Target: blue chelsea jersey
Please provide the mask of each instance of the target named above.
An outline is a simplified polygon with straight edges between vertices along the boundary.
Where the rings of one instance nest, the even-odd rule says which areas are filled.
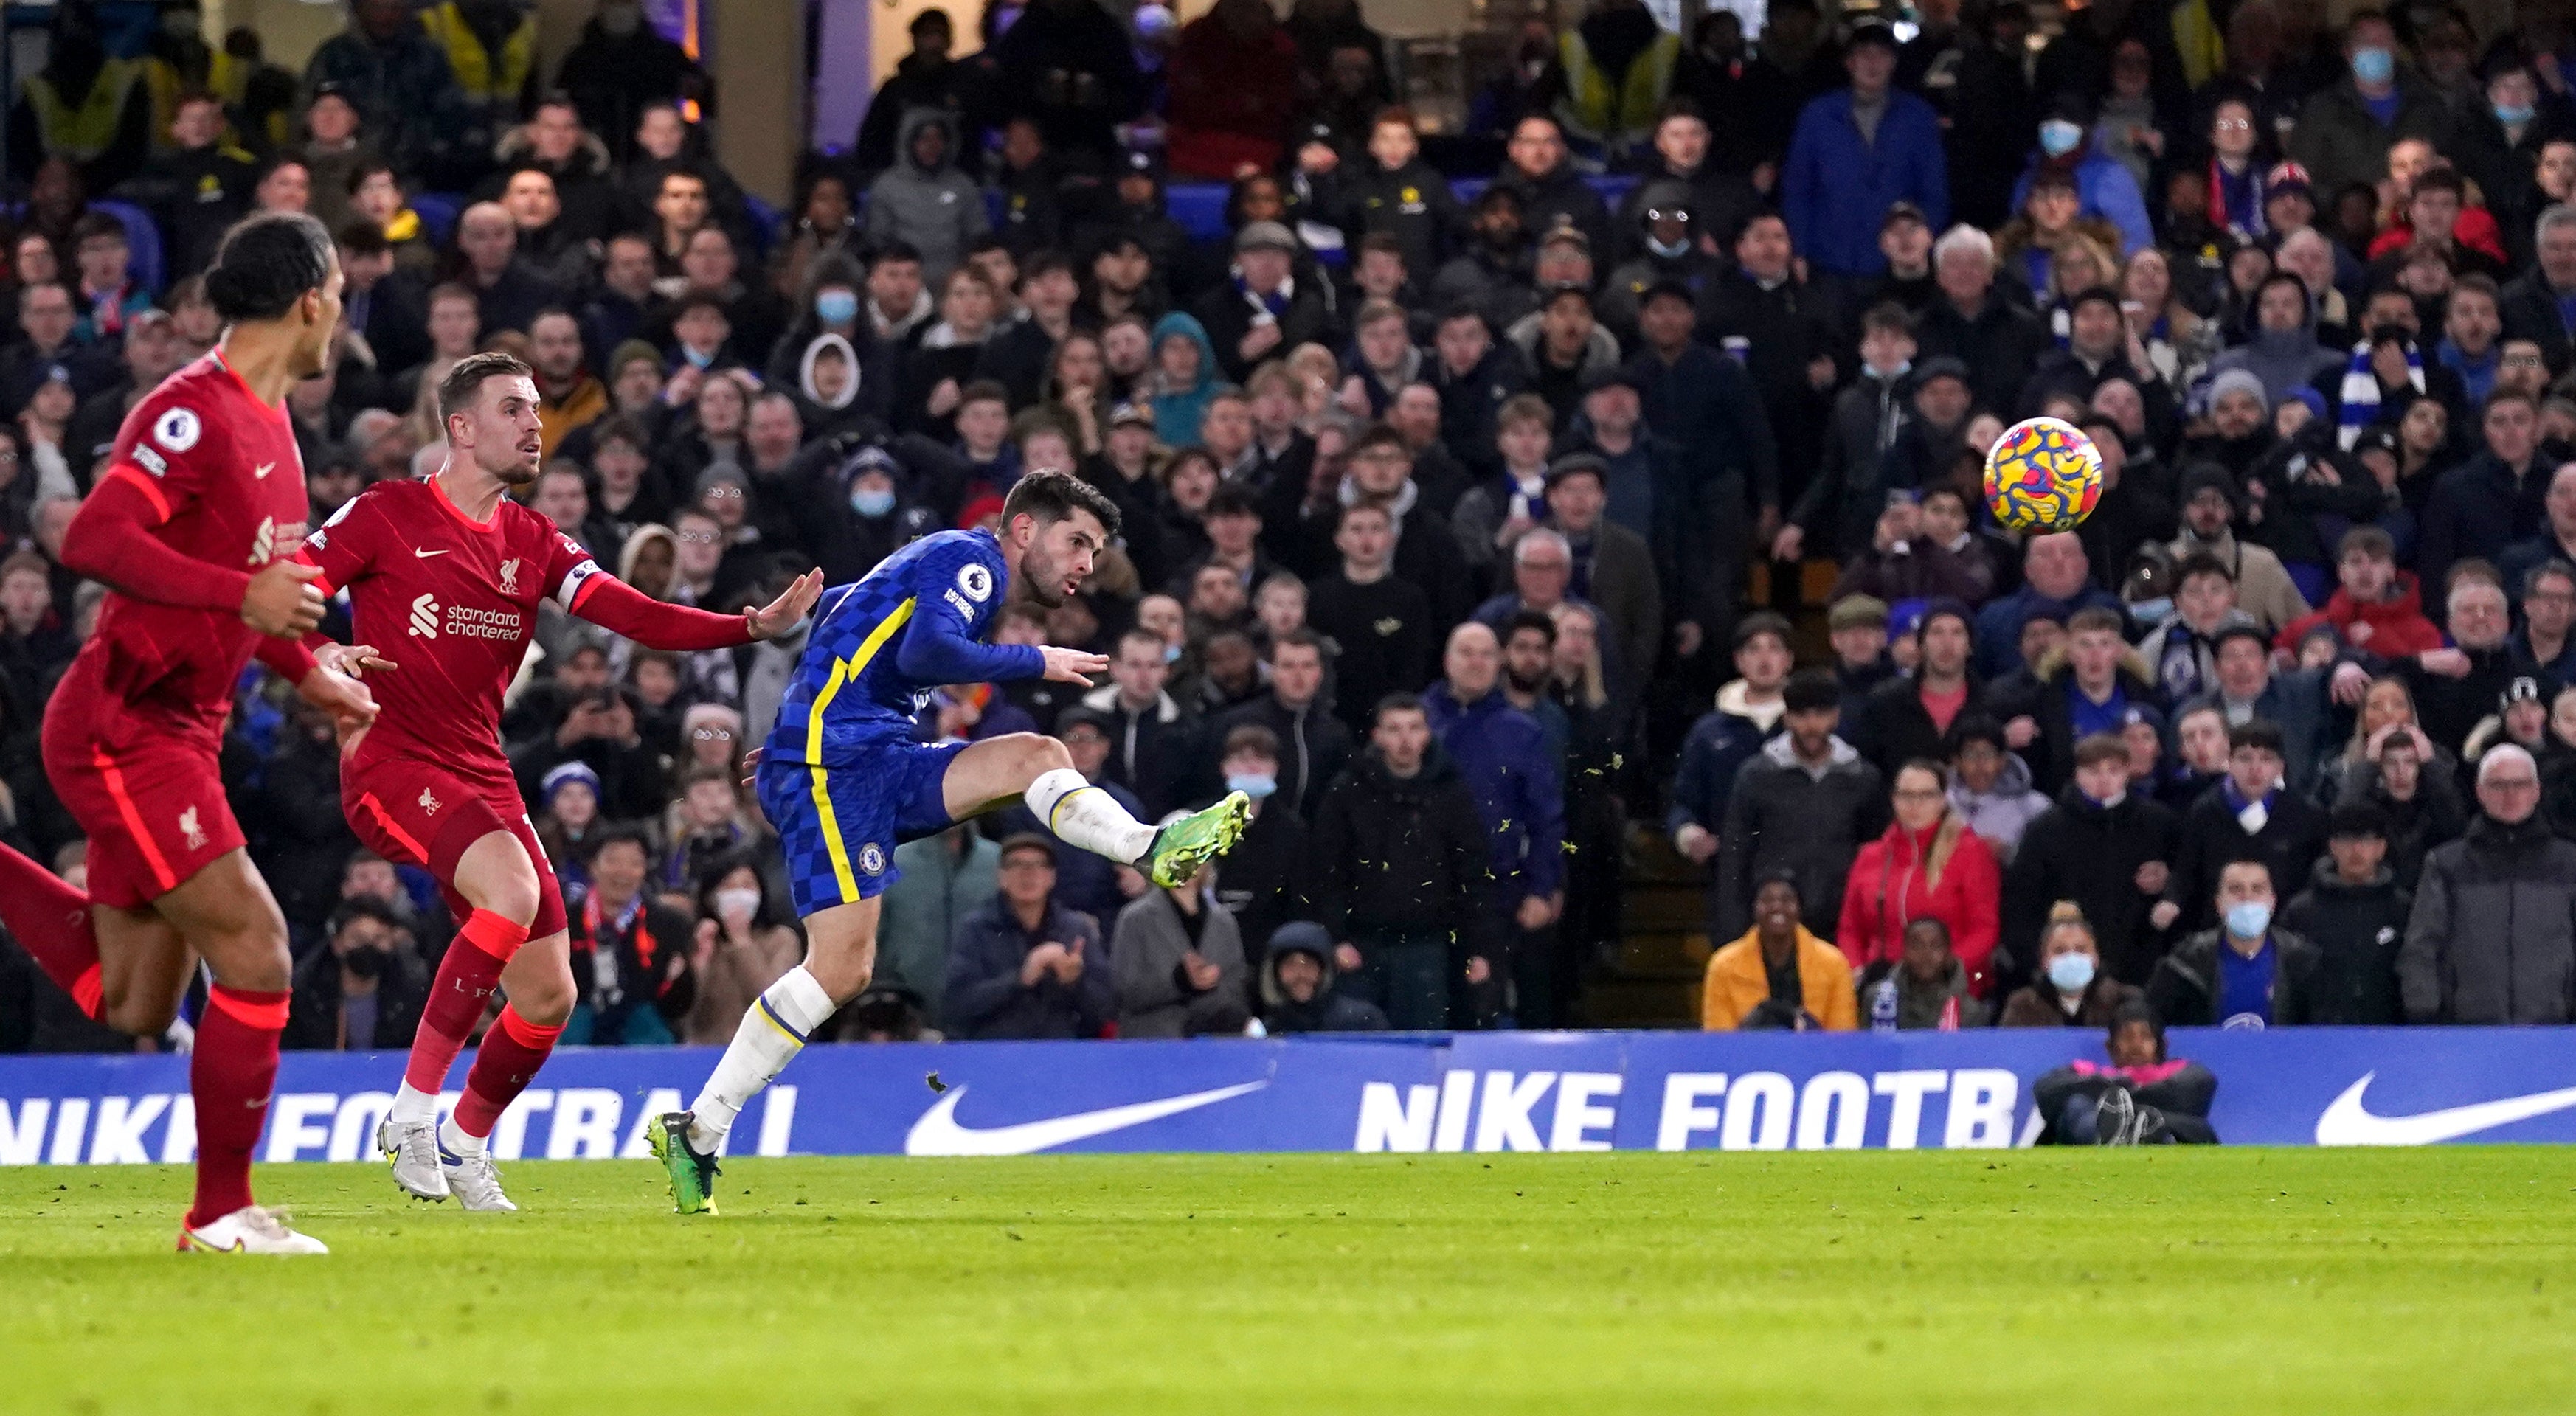
[[[843,767],[868,748],[911,740],[915,720],[938,686],[1037,677],[1044,671],[1043,654],[1031,645],[998,646],[982,643],[1008,588],[1008,568],[994,535],[981,530],[937,532],[901,547],[858,582],[828,589],[818,603],[813,628],[764,749],[764,759]]]

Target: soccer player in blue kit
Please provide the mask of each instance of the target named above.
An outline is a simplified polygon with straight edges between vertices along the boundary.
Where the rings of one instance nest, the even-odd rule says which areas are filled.
[[[1084,686],[1108,665],[1104,656],[1071,649],[982,643],[1008,591],[1051,609],[1075,594],[1119,525],[1115,504],[1080,479],[1057,471],[1020,477],[1006,499],[1001,532],[943,531],[918,539],[891,555],[859,582],[825,591],[799,666],[754,770],[758,799],[781,837],[794,903],[808,934],[806,958],[758,996],[689,1112],[663,1114],[650,1129],[652,1149],[665,1166],[678,1213],[712,1213],[717,1150],[739,1111],[796,1057],[810,1033],[870,982],[882,891],[896,878],[890,855],[897,844],[1020,799],[1064,842],[1138,868],[1163,886],[1179,886],[1236,843],[1248,821],[1249,801],[1240,792],[1158,829],[1134,820],[1106,791],[1090,786],[1057,739],[1023,732],[970,743],[918,741],[914,721],[937,686],[1039,677]]]

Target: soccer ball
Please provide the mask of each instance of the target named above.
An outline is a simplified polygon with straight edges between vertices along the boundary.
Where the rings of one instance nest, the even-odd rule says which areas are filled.
[[[2036,417],[2011,426],[1994,444],[1984,464],[1984,492],[1991,512],[1999,526],[2011,531],[2038,534],[2066,532],[2080,524],[2098,505],[2104,483],[2101,456],[2090,437],[2060,418]]]

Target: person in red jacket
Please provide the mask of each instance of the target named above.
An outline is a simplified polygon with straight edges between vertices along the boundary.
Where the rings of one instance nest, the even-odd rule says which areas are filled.
[[[1213,10],[1183,27],[1170,66],[1168,162],[1174,174],[1231,181],[1248,169],[1268,171],[1278,164],[1297,104],[1297,49],[1264,0],[1219,0]]]
[[[1984,998],[1992,987],[1989,963],[1998,938],[2000,873],[1992,852],[1947,805],[1943,769],[1928,760],[1914,758],[1898,769],[1892,794],[1894,820],[1880,839],[1861,848],[1847,881],[1836,941],[1858,974],[1874,962],[1902,960],[1906,926],[1917,918],[1937,918],[1949,929],[1954,953],[1969,972],[1971,991]]]
[[[2324,607],[2284,626],[2275,639],[2275,647],[2292,652],[2318,625],[2331,625],[2343,647],[2361,649],[2389,661],[2408,658],[2444,647],[2442,632],[2422,613],[2418,583],[2413,575],[2396,568],[2393,541],[2386,531],[2372,524],[2347,530],[2338,547],[2338,588]]]

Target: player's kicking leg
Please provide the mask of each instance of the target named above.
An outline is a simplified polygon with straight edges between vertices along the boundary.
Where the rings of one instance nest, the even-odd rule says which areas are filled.
[[[409,1195],[434,1202],[455,1195],[469,1211],[513,1211],[485,1145],[496,1119],[541,1068],[568,1016],[574,995],[562,909],[519,834],[469,797],[454,810],[458,834],[480,831],[455,858],[449,872],[450,887],[470,908],[433,981],[397,1097],[378,1133],[378,1147],[391,1158],[394,1183]],[[436,1102],[454,1062],[498,987],[509,999],[484,1037],[454,1115],[440,1121]],[[531,928],[545,929],[545,937],[529,943]]]
[[[872,976],[880,893],[888,879],[881,861],[857,872],[838,865],[830,888],[843,892],[839,900],[806,897],[799,872],[799,905],[808,936],[808,957],[758,997],[690,1110],[660,1117],[650,1131],[654,1152],[667,1169],[679,1213],[712,1212],[715,1158],[739,1111],[791,1062],[813,1030],[867,986]],[[1136,867],[1163,885],[1184,882],[1235,844],[1248,821],[1248,799],[1241,792],[1161,828],[1137,822],[1111,796],[1083,779],[1060,741],[1034,734],[1010,734],[953,751],[937,780],[937,810],[891,812],[902,834],[925,834],[1020,799],[1066,843]],[[840,829],[868,842],[889,822],[879,798],[865,800],[881,812],[872,822],[834,817]],[[763,764],[764,788],[777,782],[804,792],[807,769],[789,764]],[[791,847],[820,822],[777,820]],[[772,817],[815,815],[772,805]],[[849,848],[838,840],[824,843],[838,860]],[[886,755],[890,763],[904,760],[897,748]],[[764,789],[764,806],[780,799]]]

